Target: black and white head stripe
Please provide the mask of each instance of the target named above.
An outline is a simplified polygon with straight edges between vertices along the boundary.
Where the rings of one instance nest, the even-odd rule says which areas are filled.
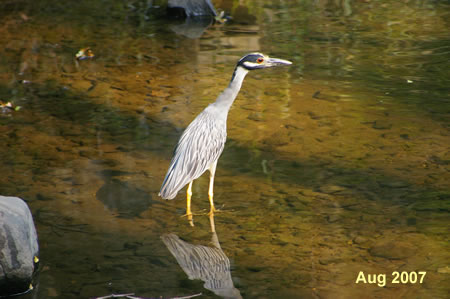
[[[269,58],[264,55],[264,54],[254,52],[256,53],[251,53],[246,55],[239,60],[237,64],[237,66],[239,66],[243,67],[248,70],[260,69],[265,67],[265,61]]]
[[[247,70],[252,70],[273,67],[278,66],[289,65],[293,63],[291,62],[286,60],[275,58],[271,58],[261,53],[254,52],[256,53],[251,53],[246,55],[240,59],[237,65],[237,67],[242,67]]]
[[[267,68],[286,65],[290,65],[293,63],[286,60],[275,58],[271,58],[261,53],[254,52],[256,53],[251,53],[246,55],[239,60],[236,67],[231,80],[232,82],[239,70],[246,72],[251,70]]]

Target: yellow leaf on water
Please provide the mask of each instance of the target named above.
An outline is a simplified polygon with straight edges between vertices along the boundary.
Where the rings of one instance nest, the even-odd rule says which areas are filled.
[[[82,60],[91,58],[95,57],[95,55],[92,50],[88,47],[87,48],[83,48],[78,51],[75,56],[78,60]]]

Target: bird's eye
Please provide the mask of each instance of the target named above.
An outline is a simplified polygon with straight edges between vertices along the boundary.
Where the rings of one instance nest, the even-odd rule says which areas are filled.
[[[263,62],[265,60],[262,58],[258,58],[257,60],[257,64],[258,62],[259,64]]]

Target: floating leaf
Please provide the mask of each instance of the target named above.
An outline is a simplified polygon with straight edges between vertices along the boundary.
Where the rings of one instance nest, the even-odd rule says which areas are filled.
[[[10,102],[5,103],[1,102],[0,103],[1,112],[16,111],[20,110],[21,108],[21,106],[15,106]]]
[[[95,55],[92,50],[88,47],[86,48],[82,48],[81,51],[80,49],[76,55],[75,55],[78,60],[90,59],[95,57]]]
[[[216,17],[215,15],[215,22],[220,23],[218,24],[223,24],[229,21],[232,18],[229,16],[225,16],[225,11],[221,11]]]

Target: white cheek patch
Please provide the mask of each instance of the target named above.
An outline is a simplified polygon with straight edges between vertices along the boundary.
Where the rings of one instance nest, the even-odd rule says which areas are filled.
[[[245,67],[250,68],[254,68],[259,66],[261,64],[256,63],[252,63],[252,62],[245,61],[243,64]]]

